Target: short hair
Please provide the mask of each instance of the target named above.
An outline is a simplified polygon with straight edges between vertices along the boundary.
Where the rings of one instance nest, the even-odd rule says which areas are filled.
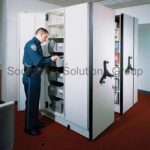
[[[44,28],[38,28],[35,33],[35,35],[39,34],[40,33],[45,33],[49,34],[48,30],[47,30]]]

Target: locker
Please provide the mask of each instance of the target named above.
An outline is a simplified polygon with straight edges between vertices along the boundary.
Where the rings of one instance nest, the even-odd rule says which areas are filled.
[[[49,32],[49,39],[44,48],[44,55],[59,55],[60,59],[54,63],[51,63],[47,72],[43,72],[41,86],[42,84],[41,97],[41,106],[40,104],[41,113],[53,119],[57,122],[65,126],[70,126],[70,129],[92,140],[93,140],[108,127],[114,122],[114,92],[112,86],[114,83],[113,77],[106,76],[101,85],[100,81],[105,71],[112,73],[114,58],[114,11],[111,9],[103,6],[99,2],[95,3],[86,3],[50,11],[45,13],[45,28],[47,28]],[[107,63],[104,71],[104,62],[108,62]]]

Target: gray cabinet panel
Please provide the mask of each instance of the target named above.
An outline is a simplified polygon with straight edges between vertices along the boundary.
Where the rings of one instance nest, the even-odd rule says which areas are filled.
[[[100,79],[101,79],[104,73],[104,61],[108,61],[109,62],[107,65],[107,69],[112,75],[112,71],[114,66],[114,22],[114,12],[113,10],[106,7],[102,6],[98,3],[94,3],[93,8],[93,68],[94,70],[98,70],[100,71],[93,75],[93,114],[92,112],[93,120],[93,128],[92,139],[96,138],[99,134],[103,132],[114,120],[114,92],[112,88],[112,85],[114,85],[114,78],[107,77],[104,80],[105,83],[100,84]]]
[[[123,18],[121,19],[125,19],[123,21],[123,49],[121,50],[123,57],[122,62],[123,60],[123,89],[122,93],[123,95],[122,99],[123,103],[123,113],[124,113],[130,108],[133,106],[133,72],[130,68],[130,71],[128,68],[129,64],[130,64],[133,69],[133,64],[134,59],[133,54],[133,37],[134,39],[133,32],[133,17],[127,15],[123,15]],[[127,70],[128,69],[128,72]]]

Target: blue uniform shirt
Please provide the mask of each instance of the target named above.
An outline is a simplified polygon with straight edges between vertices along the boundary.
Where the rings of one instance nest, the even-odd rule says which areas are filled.
[[[26,66],[30,65],[29,66],[33,65],[39,67],[44,67],[46,65],[51,63],[51,58],[50,56],[46,57],[43,56],[43,53],[40,41],[35,37],[32,38],[34,39],[32,39],[26,43],[24,50],[23,63]]]

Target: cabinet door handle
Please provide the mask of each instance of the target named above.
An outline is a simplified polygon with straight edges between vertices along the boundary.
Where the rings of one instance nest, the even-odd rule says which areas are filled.
[[[136,70],[131,66],[131,62],[129,61],[133,58],[130,56],[128,58],[128,65],[126,70],[125,71],[126,74],[131,72],[129,71],[131,70],[132,71]]]
[[[115,76],[109,72],[106,65],[110,62],[109,61],[105,61],[107,60],[103,61],[104,72],[99,82],[100,84],[104,84],[105,83],[104,79],[105,81],[106,77],[110,77],[111,78]]]

